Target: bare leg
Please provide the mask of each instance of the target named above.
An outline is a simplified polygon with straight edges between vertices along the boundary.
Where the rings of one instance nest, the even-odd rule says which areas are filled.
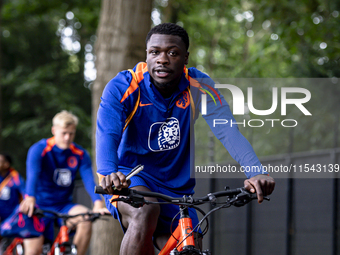
[[[127,230],[124,236],[121,244],[120,255],[154,255],[154,249],[152,239],[153,234],[156,228],[159,215],[160,209],[159,205],[146,205],[140,208],[135,208],[129,205],[119,201],[118,205],[118,209],[121,215],[122,224]],[[132,188],[137,190],[150,191],[146,187],[140,186]],[[146,198],[146,200],[151,201],[158,201],[154,198]]]
[[[24,239],[24,254],[27,255],[40,255],[42,252],[42,247],[44,242],[44,238],[43,236],[39,236],[41,237],[33,238]]]
[[[83,221],[83,217],[76,217],[76,218],[68,220],[67,224],[71,229],[75,224],[76,226],[76,232],[74,237],[73,242],[77,247],[77,249],[78,255],[84,255],[86,252],[89,245],[90,240],[92,232],[92,223],[89,221]],[[90,210],[86,207],[82,205],[75,205],[75,206],[71,208],[68,214],[72,215],[74,214],[85,213],[89,211]]]

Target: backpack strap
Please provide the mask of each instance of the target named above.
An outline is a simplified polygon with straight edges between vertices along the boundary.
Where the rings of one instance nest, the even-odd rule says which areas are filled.
[[[138,90],[138,97],[136,102],[134,108],[125,121],[125,125],[123,129],[123,133],[127,127],[135,114],[138,108],[140,101],[140,87]],[[137,88],[138,86],[138,81],[135,73],[132,69],[128,69],[132,76],[132,81],[130,82],[133,82],[137,84]]]
[[[134,108],[125,121],[125,125],[123,129],[123,133],[127,127],[135,114],[138,108],[140,101],[140,87],[138,90],[138,95],[137,100],[135,104]],[[195,107],[193,98],[191,93],[190,86],[190,84],[187,88],[189,93],[190,99],[190,103],[193,115],[193,119],[195,116]],[[132,69],[128,69],[132,76],[132,80],[131,83],[133,83],[133,81],[138,88],[138,81],[137,77],[135,73]],[[190,83],[191,78],[188,74],[188,70],[185,66],[184,68],[186,77],[189,81]]]
[[[12,171],[10,171],[8,175],[0,184],[0,193],[2,190],[8,183],[11,179],[12,177]]]
[[[184,67],[186,79],[189,81],[189,86],[187,87],[188,89],[189,94],[190,98],[190,102],[191,108],[193,115],[193,120],[195,117],[195,107],[193,98],[191,93],[190,86],[191,78],[188,74],[188,68],[185,67],[187,66]]]

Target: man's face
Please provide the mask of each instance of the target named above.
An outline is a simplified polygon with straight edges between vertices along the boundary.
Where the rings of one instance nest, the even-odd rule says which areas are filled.
[[[0,155],[0,173],[3,172],[7,171],[9,167],[9,163],[3,155]]]
[[[146,59],[148,70],[155,86],[162,91],[163,90],[168,90],[173,91],[178,84],[182,75],[184,66],[188,63],[188,58],[189,54],[186,49],[185,44],[179,36],[159,34],[153,34],[150,38],[147,44],[147,57]]]
[[[65,149],[69,148],[75,137],[76,130],[76,126],[74,125],[70,125],[66,127],[61,127],[57,125],[52,127],[52,134],[54,135],[56,144],[60,149]]]

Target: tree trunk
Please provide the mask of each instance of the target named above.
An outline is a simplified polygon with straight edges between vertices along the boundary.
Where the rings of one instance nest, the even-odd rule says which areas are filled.
[[[131,68],[140,61],[145,61],[145,38],[151,27],[151,18],[152,0],[102,0],[101,12],[99,26],[97,32],[97,40],[95,46],[97,77],[92,88],[92,116],[93,134],[92,138],[93,146],[93,157],[95,157],[95,140],[96,118],[101,95],[104,88],[108,81],[112,79],[118,72]],[[94,226],[91,244],[91,254],[96,255],[119,254],[120,243],[123,235],[121,228],[117,220],[112,220],[109,222],[101,221],[97,221]],[[96,166],[93,170],[96,171]]]

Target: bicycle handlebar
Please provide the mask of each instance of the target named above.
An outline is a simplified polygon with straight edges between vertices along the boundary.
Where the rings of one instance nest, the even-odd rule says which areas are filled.
[[[51,214],[53,218],[59,218],[65,220],[81,216],[84,218],[87,216],[90,218],[86,219],[87,220],[93,222],[97,219],[101,217],[107,215],[107,216],[111,215],[110,216],[112,215],[108,213],[100,214],[102,213],[96,213],[92,212],[82,213],[71,215],[63,213],[61,213],[49,210],[44,210],[37,208],[35,208],[33,214],[39,217],[50,217],[51,219]]]
[[[152,197],[157,198],[169,203],[178,204],[197,205],[202,204],[208,202],[215,203],[217,197],[228,197],[229,200],[233,198],[232,204],[236,206],[241,206],[251,201],[252,200],[257,199],[257,195],[253,193],[248,192],[245,188],[241,188],[231,189],[227,189],[227,187],[225,191],[222,191],[211,193],[203,197],[184,196],[180,198],[171,197],[160,193],[134,190],[129,188],[121,189],[120,191],[116,190],[114,191],[113,195],[125,196],[113,200],[118,201],[122,201],[131,205],[135,207],[139,207],[144,205],[148,203],[148,201],[145,201],[144,197]],[[95,186],[95,193],[104,194],[109,194],[100,186]],[[266,200],[269,200],[268,196],[263,198]]]

